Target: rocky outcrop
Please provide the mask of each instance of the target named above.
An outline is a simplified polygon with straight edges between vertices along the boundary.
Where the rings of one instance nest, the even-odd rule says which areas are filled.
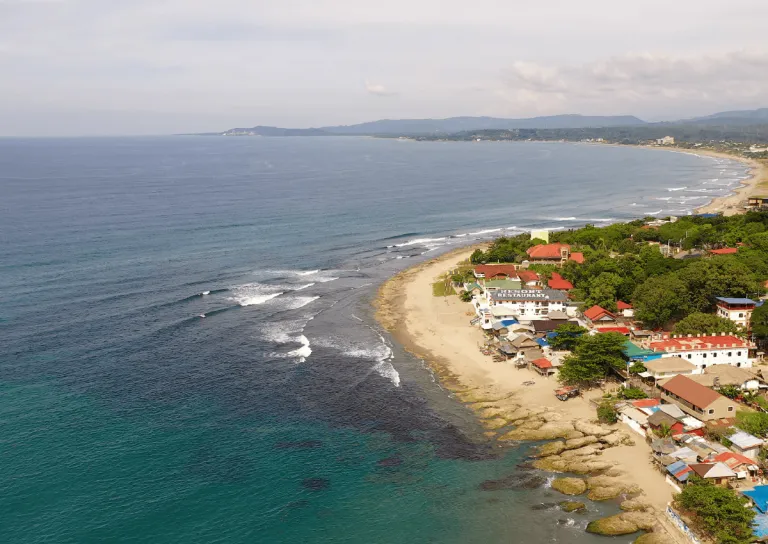
[[[663,533],[655,532],[647,533],[637,538],[634,542],[634,544],[668,544],[670,541],[668,536]]]
[[[552,481],[552,488],[561,493],[571,496],[580,495],[587,491],[588,488],[585,480],[578,478],[559,478]]]
[[[606,444],[610,447],[613,447],[624,444],[625,445],[633,445],[634,443],[628,434],[624,432],[620,431],[615,431],[610,434],[600,437],[600,442]]]
[[[656,521],[652,514],[640,512],[625,512],[623,513],[593,521],[588,524],[586,530],[591,533],[609,536],[625,535],[634,533],[641,530],[651,530]]]
[[[533,466],[538,469],[553,472],[568,472],[581,475],[594,473],[609,469],[614,466],[611,462],[605,461],[588,456],[584,457],[580,457],[576,456],[568,458],[563,458],[559,456],[550,456],[545,458],[534,461]]]
[[[543,423],[537,427],[520,426],[503,435],[498,439],[503,441],[518,440],[552,440],[562,438],[568,438],[574,431],[573,425],[569,422],[556,421]]]
[[[578,511],[585,511],[586,507],[585,503],[581,502],[573,501],[563,501],[558,504],[563,511],[568,513]]]
[[[574,420],[573,425],[574,429],[584,434],[585,436],[590,435],[597,437],[602,437],[610,434],[614,432],[614,430],[606,427],[583,420]]]
[[[624,501],[620,504],[620,508],[625,511],[649,511],[649,512],[653,510],[651,504],[641,498],[635,498],[633,499],[629,499]]]
[[[625,482],[618,478],[613,478],[606,476],[589,477],[586,482],[589,490],[588,497],[590,500],[599,501],[611,499],[628,494],[641,492],[636,485]]]

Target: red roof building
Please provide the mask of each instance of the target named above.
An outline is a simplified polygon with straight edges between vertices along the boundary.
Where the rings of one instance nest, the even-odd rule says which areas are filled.
[[[572,260],[579,263],[583,263],[584,258],[582,253],[571,253],[570,244],[552,243],[550,244],[540,244],[527,249],[528,258],[534,262],[555,264],[564,262],[568,260]]]
[[[614,332],[622,334],[626,336],[630,336],[630,330],[628,327],[614,326],[609,326],[607,327],[597,327],[597,333],[603,333]]]
[[[593,322],[605,322],[610,321],[612,322],[616,320],[615,316],[610,312],[597,305],[596,305],[583,312],[584,317],[586,317],[589,321]]]
[[[507,278],[518,278],[518,272],[515,265],[507,264],[484,264],[482,265],[477,265],[474,270],[474,274],[476,278],[496,279]]]
[[[711,250],[708,252],[712,255],[728,255],[737,253],[739,251],[738,248],[723,248],[719,249]]]
[[[553,272],[551,278],[548,283],[548,287],[552,289],[561,290],[567,291],[573,289],[573,285],[567,280],[563,278],[559,273]]]
[[[617,309],[621,311],[623,310],[632,309],[633,307],[632,305],[622,301],[618,301],[617,304]]]
[[[638,400],[631,401],[632,405],[637,408],[649,408],[654,407],[659,405],[660,403],[659,399],[640,399]]]
[[[540,279],[539,274],[534,271],[530,270],[518,270],[518,276],[524,284],[528,284],[539,283]]]
[[[695,351],[708,351],[713,349],[726,348],[738,348],[747,349],[751,346],[749,342],[733,335],[716,335],[714,336],[674,336],[650,343],[650,348],[655,351],[673,352],[674,351],[682,352]]]
[[[539,358],[530,362],[537,372],[544,376],[548,376],[555,373],[555,369],[553,364],[549,360],[545,358]]]

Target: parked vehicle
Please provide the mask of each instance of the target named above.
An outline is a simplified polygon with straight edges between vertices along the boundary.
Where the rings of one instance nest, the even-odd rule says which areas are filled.
[[[555,397],[562,401],[566,401],[570,398],[577,397],[580,393],[578,388],[574,386],[566,386],[555,390]]]

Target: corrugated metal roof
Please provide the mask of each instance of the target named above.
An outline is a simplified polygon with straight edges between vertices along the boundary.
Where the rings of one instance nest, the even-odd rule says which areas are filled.
[[[750,434],[743,431],[739,431],[734,434],[728,437],[731,442],[738,447],[743,450],[758,447],[764,443],[764,441]]]

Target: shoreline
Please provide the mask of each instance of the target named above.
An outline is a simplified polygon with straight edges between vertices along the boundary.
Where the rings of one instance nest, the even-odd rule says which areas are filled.
[[[606,479],[627,486],[621,496],[636,496],[651,507],[647,513],[654,512],[654,523],[664,525],[663,512],[673,496],[673,490],[649,461],[649,449],[644,439],[621,423],[608,426],[591,424],[596,417],[595,408],[583,396],[562,403],[552,393],[559,383],[553,378],[544,378],[530,370],[517,368],[507,363],[498,363],[480,352],[479,345],[485,334],[469,324],[471,307],[456,296],[438,297],[433,295],[431,285],[435,279],[468,258],[475,249],[485,247],[487,242],[456,249],[401,271],[381,285],[374,300],[375,319],[406,351],[425,361],[441,384],[453,397],[472,410],[485,430],[485,439],[499,447],[512,447],[521,440],[590,439],[596,443],[574,450],[584,470],[556,467],[564,461],[556,456],[536,459],[533,466],[551,472],[578,472],[589,480]],[[618,443],[602,446],[603,439],[584,435],[585,426],[597,435],[620,436]],[[601,397],[601,389],[588,392],[588,397]],[[669,542],[674,542],[679,535],[671,534]],[[584,499],[562,495],[564,499]],[[657,525],[655,531],[665,531]],[[533,380],[533,385],[523,386]]]

